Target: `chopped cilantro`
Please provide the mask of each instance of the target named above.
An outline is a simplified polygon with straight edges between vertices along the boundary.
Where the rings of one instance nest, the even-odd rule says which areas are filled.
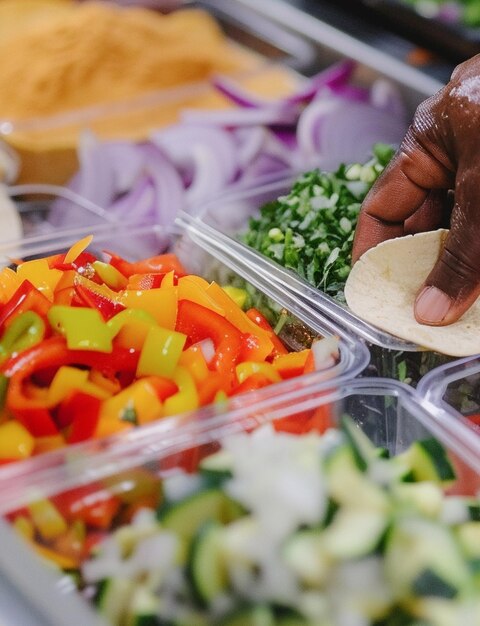
[[[123,411],[121,415],[121,420],[127,422],[128,422],[134,425],[138,425],[138,418],[136,409],[132,406],[127,406]]]
[[[242,237],[244,242],[285,267],[293,270],[310,283],[338,300],[343,301],[343,288],[351,266],[351,255],[355,228],[361,204],[372,185],[393,155],[393,148],[384,144],[377,144],[373,149],[373,158],[365,164],[341,165],[336,172],[331,173],[314,170],[303,175],[295,182],[289,194],[263,206],[259,217],[250,219],[248,232]]]

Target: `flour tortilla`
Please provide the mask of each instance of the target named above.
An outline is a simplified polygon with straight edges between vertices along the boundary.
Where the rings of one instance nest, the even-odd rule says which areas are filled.
[[[453,356],[467,356],[480,353],[480,299],[464,314],[460,320],[448,326],[436,327],[419,324],[415,319],[413,311],[415,298],[421,286],[437,261],[447,235],[448,230],[439,230],[390,240],[366,252],[354,266],[350,274],[345,287],[346,301],[351,310],[361,318],[383,330],[428,349]]]

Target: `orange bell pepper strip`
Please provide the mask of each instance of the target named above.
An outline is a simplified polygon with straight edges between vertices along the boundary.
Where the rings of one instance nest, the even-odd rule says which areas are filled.
[[[243,333],[247,335],[253,335],[254,339],[249,341],[245,337],[242,359],[247,360],[263,361],[270,355],[274,348],[274,346],[268,333],[254,323],[226,292],[216,283],[212,282],[206,290],[206,293],[220,306],[224,309],[225,314],[225,318]]]
[[[240,394],[261,389],[272,384],[272,382],[270,378],[264,374],[260,373],[255,373],[247,378],[241,383],[234,387],[230,395],[233,396],[240,395]]]
[[[186,271],[178,259],[175,254],[168,253],[152,257],[136,262],[129,262],[114,253],[107,251],[107,253],[110,257],[110,264],[122,273],[127,278],[135,274],[163,273],[164,274],[172,270],[179,275],[185,275]]]
[[[246,311],[246,316],[260,328],[264,330],[268,333],[269,337],[272,342],[274,346],[273,352],[270,356],[274,357],[283,354],[288,354],[288,351],[275,333],[273,329],[265,317],[255,308],[252,308]]]
[[[158,325],[164,328],[174,330],[177,313],[177,287],[166,287],[147,290],[125,290],[118,294],[118,301],[124,308],[141,309],[148,313],[154,318]]]
[[[178,279],[178,300],[189,300],[212,310],[223,317],[225,317],[225,311],[206,291],[209,285],[207,281],[202,280],[201,282],[195,280],[195,276],[188,275]]]
[[[311,351],[309,348],[301,351],[278,355],[273,360],[272,365],[279,373],[283,379],[291,378],[299,376],[304,373],[306,362],[310,355]]]
[[[149,273],[147,274],[134,274],[129,277],[126,289],[135,290],[147,290],[161,287],[162,283],[165,273]]]

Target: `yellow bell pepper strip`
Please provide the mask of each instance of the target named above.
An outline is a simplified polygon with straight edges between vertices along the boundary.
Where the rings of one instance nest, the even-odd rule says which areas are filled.
[[[108,394],[110,396],[117,394],[121,390],[121,386],[119,381],[115,378],[107,376],[102,372],[96,369],[91,369],[88,378],[91,383],[95,386],[105,390]]]
[[[77,260],[80,255],[84,252],[91,243],[93,239],[93,235],[90,235],[74,243],[65,255],[63,262],[66,264],[72,263]]]
[[[32,521],[28,517],[23,515],[18,515],[13,522],[13,526],[16,532],[21,535],[24,539],[33,540],[35,535],[35,529]]]
[[[226,319],[243,333],[253,336],[249,338],[245,337],[243,348],[241,356],[241,360],[248,360],[263,361],[270,355],[274,348],[273,344],[267,332],[260,328],[253,322],[246,315],[218,284],[212,282],[209,286],[206,291],[224,310]]]
[[[239,308],[243,309],[247,300],[248,294],[246,290],[244,289],[228,285],[222,286],[222,288],[225,292],[235,303]]]
[[[18,353],[42,341],[45,335],[46,327],[44,320],[38,314],[33,311],[27,311],[14,318],[4,333],[0,341],[0,363],[7,358],[13,353]]]
[[[164,275],[162,279],[160,287],[164,288],[170,288],[175,286],[177,281],[176,275],[173,269],[165,274]]]
[[[77,559],[66,556],[50,548],[33,541],[31,545],[36,553],[51,565],[52,563],[62,570],[73,570],[77,569],[79,564]]]
[[[174,269],[178,276],[187,273],[175,254],[168,253],[152,257],[136,262],[131,263],[112,253],[108,252],[110,256],[110,264],[121,272],[127,278],[135,274],[139,274],[160,273],[164,274]]]
[[[141,309],[152,315],[156,321],[158,325],[168,329],[174,329],[177,315],[177,287],[144,290],[126,290],[118,294],[118,301],[124,308]]]
[[[80,520],[76,520],[68,529],[66,532],[55,539],[52,545],[53,550],[64,557],[75,559],[78,566],[83,555],[84,547],[86,536],[86,530],[84,522]]]
[[[126,287],[128,282],[127,278],[114,267],[108,263],[97,260],[92,263],[92,266],[96,273],[103,283],[113,290],[117,291]]]
[[[279,382],[282,380],[280,375],[276,369],[271,364],[264,362],[259,363],[250,361],[251,362],[243,362],[236,366],[236,375],[239,383],[241,384],[251,376],[255,374],[261,374],[268,378],[273,383]]]
[[[48,320],[52,328],[65,336],[68,348],[72,350],[90,350],[98,352],[112,352],[112,342],[111,335],[98,310],[82,307],[71,307],[59,305],[53,305],[48,313]]]
[[[187,338],[185,334],[170,330],[157,326],[152,326],[149,330],[142,348],[137,368],[137,376],[156,375],[166,377],[171,377],[177,365]]]
[[[100,285],[77,273],[75,277],[74,286],[76,296],[82,305],[98,310],[104,320],[108,320],[126,307],[119,301],[119,294],[115,291],[111,289],[106,285]]]
[[[165,400],[163,410],[163,415],[168,416],[183,413],[188,411],[195,410],[199,405],[199,400],[197,390],[194,379],[186,368],[178,366],[174,372],[172,378],[178,388],[177,392]]]
[[[206,290],[210,284],[202,278],[201,281],[194,280],[199,277],[188,275],[178,280],[178,300],[189,300],[195,302],[200,305],[212,310],[223,317],[225,316],[225,311],[212,297],[207,294]]]
[[[186,350],[183,351],[179,359],[178,364],[188,369],[195,381],[197,387],[207,379],[210,373],[206,362],[202,352],[198,347],[193,346]]]
[[[35,445],[35,439],[22,424],[16,421],[9,421],[0,425],[0,459],[13,461],[25,459],[31,456]]]
[[[96,437],[102,436],[106,431],[110,434],[127,426],[136,426],[144,424],[162,417],[162,403],[158,398],[155,388],[152,384],[149,379],[142,379],[134,383],[115,396],[104,402],[103,403],[100,410],[100,419],[95,434]]]
[[[14,270],[10,268],[6,267],[0,271],[0,303],[5,304],[13,295],[20,285],[21,281]]]
[[[303,375],[306,362],[311,352],[310,348],[300,351],[276,356],[273,361],[272,364],[276,371],[280,374],[283,379],[291,378]]]
[[[88,380],[89,376],[88,370],[78,368],[70,366],[61,366],[57,371],[48,389],[47,398],[48,406],[52,407],[57,405],[70,395],[73,391],[82,391],[86,394],[101,399],[106,399],[113,395],[103,388],[96,385]]]
[[[76,270],[65,270],[55,289],[53,296],[53,303],[61,305],[71,305],[76,295],[75,288],[75,282],[77,274]]]
[[[9,380],[7,376],[6,376],[2,373],[0,373],[0,413],[5,408],[7,393]]]
[[[156,325],[156,320],[152,315],[141,309],[133,309],[129,308],[117,314],[109,320],[106,324],[111,333],[112,339],[116,337],[116,345],[122,346],[131,349],[141,350],[149,330],[152,326]]]
[[[39,290],[48,300],[53,301],[53,293],[58,283],[62,276],[62,271],[57,269],[51,269],[46,258],[23,262],[18,266],[16,272],[18,278],[22,281],[27,280]]]
[[[56,506],[49,499],[42,499],[31,503],[28,506],[30,516],[36,529],[43,539],[48,541],[54,539],[59,536],[67,530],[68,526],[66,521]]]

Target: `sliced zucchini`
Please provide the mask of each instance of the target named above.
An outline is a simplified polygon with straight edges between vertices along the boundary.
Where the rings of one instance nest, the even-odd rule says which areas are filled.
[[[99,611],[113,626],[119,625],[128,609],[130,602],[135,590],[135,584],[132,580],[123,578],[109,578],[102,581],[99,585],[95,601]]]
[[[187,569],[187,574],[197,599],[204,605],[208,605],[227,590],[228,580],[225,556],[223,551],[222,540],[224,527],[214,522],[207,522],[199,531],[192,542]]]
[[[144,586],[138,586],[135,590],[129,604],[127,616],[125,622],[125,626],[158,626],[161,622],[158,616],[159,604],[159,599],[151,590]]]
[[[330,497],[337,504],[348,506],[357,506],[365,509],[387,513],[390,508],[390,502],[386,492],[367,478],[358,468],[349,445],[339,446],[330,456],[326,464],[326,470]]]
[[[356,559],[373,553],[379,546],[389,524],[389,517],[383,512],[344,507],[338,511],[329,527],[323,533],[324,548],[327,554],[335,559],[346,560]]]
[[[195,535],[199,528],[209,521],[215,521],[219,523],[227,523],[241,516],[243,512],[241,507],[218,488],[211,488],[196,493],[176,503],[161,507],[158,512],[158,518],[164,528],[172,530],[183,538],[188,541]]]
[[[340,420],[340,426],[345,435],[347,440],[351,447],[355,461],[359,470],[363,472],[367,470],[369,463],[374,459],[379,457],[379,453],[371,441],[363,432],[359,426],[354,421],[349,415],[343,415]]]
[[[439,485],[433,482],[407,483],[400,482],[393,486],[393,492],[394,496],[399,506],[419,512],[426,516],[435,518],[440,514],[444,500],[443,491]]]
[[[435,438],[430,438],[415,442],[404,452],[397,458],[406,460],[409,464],[416,481],[433,481],[445,485],[450,483],[456,478],[454,470],[446,451],[440,443]]]
[[[467,506],[470,520],[473,521],[480,522],[480,501],[476,500],[476,501],[472,500],[467,502]]]
[[[284,549],[283,558],[286,563],[298,578],[305,584],[314,587],[321,587],[327,580],[329,575],[331,563],[331,559],[325,549],[322,531],[312,530],[306,530],[298,532],[287,541]]]
[[[412,590],[414,594],[418,596],[435,597],[441,597],[451,599],[457,596],[459,591],[458,589],[447,582],[430,569],[425,569],[413,582]]]
[[[204,458],[199,465],[199,470],[209,483],[216,485],[220,484],[225,480],[232,477],[232,458],[230,453],[225,450],[221,450]]]
[[[270,607],[258,605],[260,606],[251,606],[236,610],[225,617],[216,624],[216,626],[276,626],[276,621],[273,612]]]
[[[461,590],[470,589],[472,581],[471,573],[452,532],[447,528],[436,522],[418,517],[411,517],[405,516],[397,521],[389,533],[386,541],[385,552],[385,567],[386,575],[398,599],[402,600],[416,597],[416,585],[418,580],[427,571],[433,573],[446,587],[451,587],[456,593]]]

